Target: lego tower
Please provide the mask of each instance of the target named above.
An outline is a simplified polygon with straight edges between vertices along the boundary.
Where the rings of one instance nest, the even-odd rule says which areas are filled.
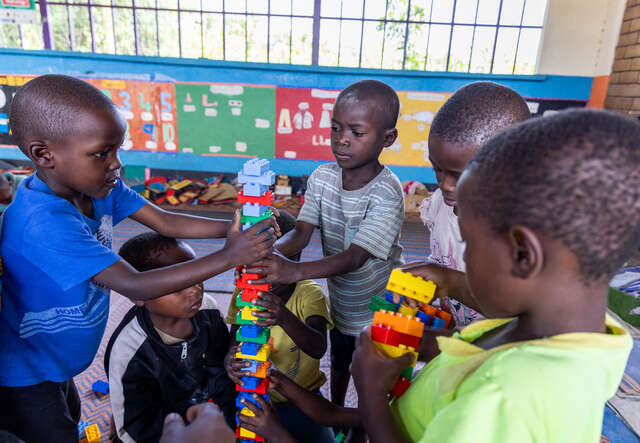
[[[243,385],[236,385],[237,394],[236,405],[240,410],[240,414],[253,416],[253,412],[242,404],[240,400],[245,399],[257,405],[251,396],[255,393],[262,396],[268,402],[267,390],[269,383],[266,373],[270,365],[269,359],[270,349],[267,343],[270,336],[270,330],[252,323],[259,318],[252,315],[255,311],[264,309],[251,303],[258,297],[258,291],[267,291],[271,288],[269,284],[259,285],[248,284],[249,281],[260,278],[260,274],[252,274],[244,273],[236,282],[236,287],[242,290],[235,301],[240,309],[236,317],[236,323],[241,325],[236,335],[236,339],[240,344],[240,350],[236,354],[236,358],[246,359],[252,364],[246,369],[246,376],[242,377]],[[238,195],[238,201],[243,204],[241,221],[243,231],[260,221],[273,215],[269,208],[273,201],[273,193],[269,190],[269,186],[275,183],[275,174],[269,170],[269,161],[264,159],[251,159],[244,164],[243,170],[238,173],[238,182],[243,184],[243,189]],[[239,443],[249,443],[254,441],[263,442],[264,438],[240,426],[238,419],[236,434]]]
[[[410,352],[413,356],[412,364],[403,372],[390,393],[391,396],[399,397],[408,389],[418,355],[416,351],[422,337],[425,325],[437,329],[443,329],[449,325],[452,315],[428,304],[434,296],[436,287],[434,283],[412,275],[399,269],[393,269],[388,282],[386,299],[374,295],[369,308],[374,312],[374,316],[371,329],[371,336],[374,343],[381,352],[389,357],[397,357]],[[420,303],[420,307],[411,307],[405,302],[406,298],[413,299]]]

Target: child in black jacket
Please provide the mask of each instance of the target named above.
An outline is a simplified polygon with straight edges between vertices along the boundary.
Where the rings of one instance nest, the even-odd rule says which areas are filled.
[[[224,370],[224,358],[230,343],[230,335],[213,298],[204,293],[200,284],[148,301],[140,302],[128,312],[110,339],[105,355],[105,367],[109,380],[112,411],[118,436],[122,441],[155,442],[160,439],[164,418],[168,413],[175,412],[183,416],[190,405],[213,400],[221,408],[229,425],[235,427],[235,387]],[[151,232],[133,237],[122,246],[119,252],[123,259],[139,271],[143,271],[168,266],[196,258],[189,244]]]

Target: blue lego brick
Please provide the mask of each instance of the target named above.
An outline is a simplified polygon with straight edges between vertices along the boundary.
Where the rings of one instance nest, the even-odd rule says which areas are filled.
[[[254,393],[250,392],[241,391],[237,393],[236,402],[236,407],[239,408],[244,408],[245,406],[240,400],[244,399],[252,403],[260,408],[260,405],[253,398]],[[267,403],[269,398],[268,394],[257,394],[255,395],[260,395]]]
[[[393,298],[393,292],[391,291],[387,291],[385,297],[387,301],[396,305],[396,306],[400,306],[400,305],[402,302],[402,298],[400,297],[399,301],[396,303]]]
[[[265,328],[255,325],[244,325],[240,327],[241,334],[243,337],[252,338],[256,338],[263,332],[261,331]]]
[[[241,379],[243,383],[242,388],[246,389],[253,390],[257,389],[258,386],[262,380],[262,378],[255,377],[251,376],[246,376],[241,378]]]
[[[433,320],[431,327],[433,328],[440,329],[444,329],[446,322],[440,318],[434,317]]]
[[[251,228],[252,224],[248,222],[243,224],[242,225],[241,230],[244,231],[249,230],[247,229]]]
[[[257,203],[245,203],[242,208],[242,215],[244,216],[257,217],[261,216],[269,209],[268,206],[264,206]]]
[[[100,380],[96,380],[92,385],[92,390],[97,393],[99,393],[103,395],[105,395],[109,393],[109,385],[107,382]]]
[[[87,427],[91,424],[89,422],[83,421],[81,420],[78,425],[78,435],[82,437],[85,431],[86,427]]]
[[[268,172],[270,168],[270,164],[268,160],[255,158],[244,163],[243,168],[243,174],[249,176],[261,176]]]
[[[253,182],[249,182],[243,185],[243,194],[246,196],[255,197],[259,197],[265,194],[269,189],[269,185],[265,185]]]
[[[268,171],[260,175],[261,176],[245,175],[241,170],[238,174],[238,183],[243,184],[257,184],[265,186],[269,186],[275,184],[275,173],[272,171]],[[248,195],[245,191],[243,195]]]
[[[256,373],[263,362],[259,360],[244,360],[249,362],[250,366],[242,368],[240,369],[243,371],[247,371],[251,373]]]
[[[245,355],[249,355],[256,356],[262,346],[262,344],[250,342],[243,342],[241,345],[241,350],[240,352]]]
[[[6,113],[0,113],[0,132],[8,133],[9,132],[8,119],[8,114]]]
[[[431,316],[421,311],[417,311],[415,316],[427,326],[430,324],[431,320]]]

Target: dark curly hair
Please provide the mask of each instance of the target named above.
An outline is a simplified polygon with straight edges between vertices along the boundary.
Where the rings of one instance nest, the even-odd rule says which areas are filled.
[[[590,110],[569,110],[551,116],[533,119],[508,129],[489,140],[474,156],[467,166],[467,170],[472,173],[477,187],[471,204],[475,210],[486,217],[494,230],[503,231],[514,225],[525,225],[564,243],[578,259],[581,273],[586,281],[600,281],[613,275],[640,245],[640,124],[627,118],[610,112]]]
[[[343,102],[367,102],[376,107],[378,111],[378,115],[381,123],[385,129],[390,129],[395,128],[397,121],[399,110],[399,99],[395,91],[390,86],[383,82],[375,80],[362,80],[348,86],[338,95],[334,107]]]

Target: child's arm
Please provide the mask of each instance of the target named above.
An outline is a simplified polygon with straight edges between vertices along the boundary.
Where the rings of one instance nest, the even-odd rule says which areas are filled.
[[[275,369],[269,369],[269,377],[271,384],[271,388],[275,389],[297,407],[306,415],[314,421],[324,426],[343,428],[353,428],[362,426],[360,415],[357,408],[349,408],[337,406],[321,396],[310,392],[304,389],[287,377]]]
[[[282,425],[278,420],[276,412],[270,403],[265,402],[263,398],[255,394],[253,396],[255,401],[259,403],[260,408],[249,401],[242,399],[242,403],[256,415],[252,417],[240,414],[239,417],[243,428],[256,433],[267,440],[272,442],[285,443],[296,443],[296,441]]]
[[[396,358],[387,358],[377,350],[370,337],[370,327],[358,337],[351,366],[351,370],[358,395],[358,407],[365,430],[371,442],[399,443],[407,441],[402,432],[395,422],[389,410],[387,395],[391,390],[395,382],[402,372],[411,362],[410,353]]]
[[[303,250],[308,244],[315,228],[312,224],[302,221],[298,221],[295,228],[284,235],[276,242],[275,247],[283,256],[288,257],[293,256]]]
[[[186,415],[190,426],[185,426],[184,422],[178,414],[174,413],[167,415],[164,421],[162,436],[160,443],[235,443],[236,437],[234,433],[225,422],[222,413],[211,403],[202,403],[188,408]]]
[[[420,263],[413,263],[403,267],[403,270],[410,272],[415,275],[434,282],[437,287],[435,295],[439,298],[447,296],[460,302],[472,309],[482,314],[482,310],[473,295],[468,284],[465,273],[455,270],[446,267],[435,263],[422,262]]]
[[[313,358],[320,359],[325,354],[327,346],[327,339],[326,328],[327,320],[323,317],[319,315],[313,315],[307,318],[304,322],[293,314],[290,310],[285,307],[285,304],[281,298],[267,293],[261,293],[258,299],[254,301],[255,305],[263,307],[267,309],[266,311],[258,311],[254,312],[255,316],[262,319],[255,324],[262,327],[277,325],[283,328],[284,332],[290,337],[301,350]]]
[[[141,208],[130,216],[134,220],[149,227],[159,233],[167,237],[184,238],[220,238],[225,236],[231,224],[231,221],[207,218],[191,215],[176,213],[164,210],[151,203],[147,203]],[[270,218],[271,225],[276,231],[276,235],[279,236],[279,229],[274,218]]]
[[[369,258],[373,258],[372,254],[364,248],[352,244],[348,249],[340,253],[315,261],[296,262],[275,254],[258,261],[252,265],[246,272],[266,274],[261,280],[251,281],[255,284],[274,283],[286,284],[308,279],[331,277],[348,273],[361,267]]]
[[[228,232],[225,247],[221,250],[203,257],[174,265],[143,272],[139,272],[122,260],[118,261],[94,276],[93,281],[110,288],[134,300],[146,300],[181,290],[196,283],[204,281],[235,266],[252,262],[271,254],[275,240],[274,231],[270,226],[271,220],[263,220],[246,231],[240,232],[240,217],[238,211]]]

